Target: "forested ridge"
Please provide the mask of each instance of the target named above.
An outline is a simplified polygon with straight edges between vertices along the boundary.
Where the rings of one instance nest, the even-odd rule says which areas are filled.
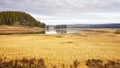
[[[45,24],[39,21],[38,21],[29,14],[25,13],[26,12],[14,11],[1,11],[0,14],[0,25],[18,25],[25,26],[36,27],[40,27],[44,28],[45,26]]]

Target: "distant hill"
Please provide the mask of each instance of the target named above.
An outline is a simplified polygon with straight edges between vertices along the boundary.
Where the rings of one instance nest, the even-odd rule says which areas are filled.
[[[116,23],[112,24],[77,24],[71,25],[67,25],[68,28],[120,28],[120,24]]]
[[[19,25],[23,26],[36,27],[40,27],[44,28],[45,26],[45,24],[40,22],[41,21],[38,21],[29,14],[25,13],[26,12],[12,11],[3,11],[1,12],[0,13],[0,25]]]

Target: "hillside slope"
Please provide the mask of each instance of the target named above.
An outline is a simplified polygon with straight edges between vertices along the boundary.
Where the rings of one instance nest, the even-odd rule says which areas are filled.
[[[45,24],[40,22],[41,21],[38,21],[29,14],[28,14],[24,12],[14,11],[4,11],[0,12],[0,25],[19,25],[33,27],[40,27],[44,28],[45,26]]]

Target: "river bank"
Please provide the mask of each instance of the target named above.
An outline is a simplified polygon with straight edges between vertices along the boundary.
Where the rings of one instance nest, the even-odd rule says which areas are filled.
[[[37,33],[44,32],[45,29],[37,27],[33,27],[23,26],[11,26],[3,25],[5,26],[0,26],[0,35],[5,35],[9,34],[7,35],[12,34],[32,34]]]

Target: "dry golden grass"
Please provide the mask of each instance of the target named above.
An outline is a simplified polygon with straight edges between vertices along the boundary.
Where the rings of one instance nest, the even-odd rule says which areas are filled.
[[[5,55],[8,59],[8,60],[13,59],[19,59],[24,57],[29,58],[41,58],[45,59],[46,64],[48,67],[49,68],[52,66],[57,65],[57,67],[60,67],[63,63],[68,66],[73,63],[74,60],[78,60],[82,63],[80,63],[80,68],[87,68],[85,65],[85,61],[89,59],[100,59],[106,61],[110,60],[114,60],[115,61],[120,60],[120,34],[109,33],[88,32],[90,33],[69,34],[55,35],[49,35],[35,34],[31,34],[11,35],[0,35],[0,53]]]
[[[4,26],[0,26],[0,35],[3,34],[1,35],[8,34],[19,34],[28,33],[26,34],[31,33],[36,33],[40,32],[44,30],[43,28],[34,27],[22,26],[12,26],[2,25]]]

